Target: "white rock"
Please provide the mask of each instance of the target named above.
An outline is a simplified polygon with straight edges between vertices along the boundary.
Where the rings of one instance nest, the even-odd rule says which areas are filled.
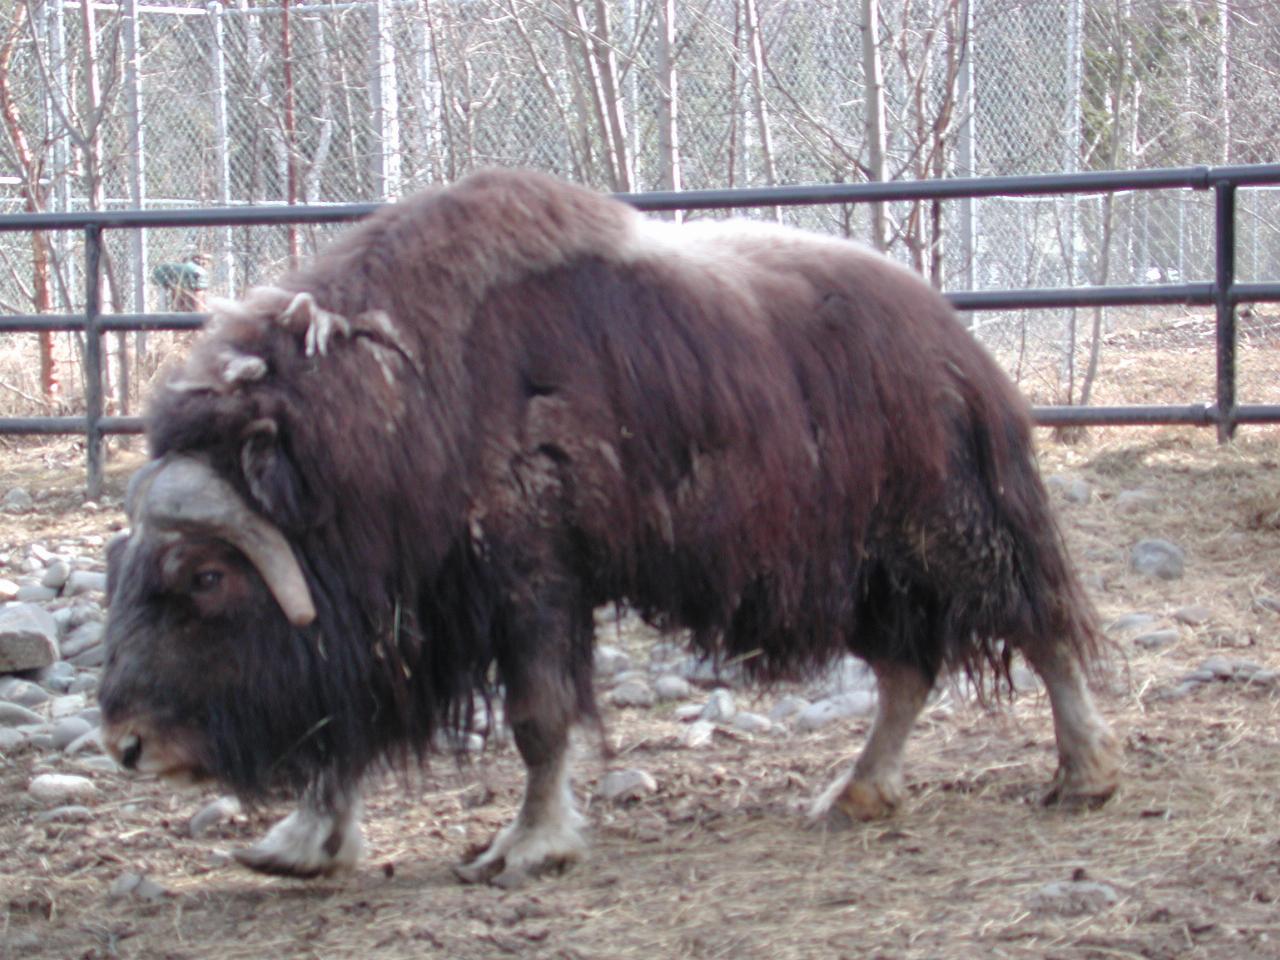
[[[217,825],[238,815],[241,811],[241,806],[238,800],[233,796],[225,796],[216,799],[205,806],[190,819],[188,829],[191,837],[198,838],[202,836]]]
[[[818,701],[803,709],[796,714],[794,722],[795,729],[801,732],[808,732],[819,729],[837,720],[869,715],[874,712],[876,704],[876,695],[869,691],[855,691]]]
[[[31,782],[28,789],[30,794],[41,802],[52,805],[64,805],[93,799],[97,794],[97,789],[94,783],[86,777],[66,774],[42,774],[35,777]]]
[[[732,694],[729,690],[721,688],[714,691],[699,715],[699,719],[714,722],[727,722],[733,719],[737,708]]]
[[[59,658],[56,623],[51,615],[41,607],[28,603],[13,603],[0,609],[0,674],[40,668],[52,664]]]
[[[69,716],[58,721],[53,727],[52,740],[54,749],[63,750],[93,731],[93,726],[82,718],[75,716]]]
[[[85,695],[80,693],[62,695],[52,698],[49,704],[49,715],[51,719],[56,720],[74,716],[87,708],[87,701]]]
[[[655,701],[655,694],[648,684],[638,680],[631,680],[620,684],[606,694],[606,700],[615,706],[622,707],[648,707],[653,705]]]
[[[705,720],[697,720],[686,729],[683,738],[684,745],[691,748],[700,748],[710,744],[714,736],[715,724]]]
[[[40,581],[40,585],[46,588],[58,591],[66,584],[71,572],[69,564],[62,560],[56,560],[46,569]]]
[[[106,588],[106,573],[84,570],[78,570],[71,573],[63,589],[63,595],[69,597],[80,596],[93,593],[104,593]]]
[[[688,698],[692,692],[692,688],[688,681],[676,674],[666,673],[656,678],[654,682],[654,691],[659,700],[682,700]]]
[[[27,734],[21,730],[9,727],[0,726],[0,756],[8,756],[16,753],[27,745],[29,739]]]
[[[644,770],[632,768],[630,769],[611,771],[603,777],[598,790],[600,796],[608,801],[621,802],[638,799],[657,791],[657,784],[654,778]]]
[[[631,665],[631,659],[626,653],[617,647],[605,644],[601,644],[595,648],[594,659],[594,669],[597,676],[609,677],[629,669]]]
[[[769,713],[769,718],[775,722],[785,721],[810,706],[810,701],[802,697],[791,695],[786,695],[777,701]]]
[[[772,730],[774,725],[772,721],[763,715],[747,711],[740,711],[735,714],[732,723],[733,728],[748,734],[761,734],[768,733]]]
[[[81,654],[87,650],[102,643],[105,630],[105,626],[102,622],[91,621],[80,624],[70,631],[60,642],[60,649],[62,657],[68,660]]]
[[[15,600],[20,589],[18,584],[8,579],[0,578],[0,602],[9,602]]]

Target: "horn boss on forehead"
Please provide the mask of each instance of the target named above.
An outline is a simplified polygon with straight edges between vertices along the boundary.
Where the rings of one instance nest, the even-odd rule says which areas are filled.
[[[254,565],[291,623],[300,627],[309,625],[315,618],[314,604],[304,576],[289,543],[278,529],[249,507],[229,483],[203,461],[189,456],[173,456],[144,467],[145,476],[131,491],[130,515],[133,522],[161,530],[207,533],[225,540],[243,552]]]

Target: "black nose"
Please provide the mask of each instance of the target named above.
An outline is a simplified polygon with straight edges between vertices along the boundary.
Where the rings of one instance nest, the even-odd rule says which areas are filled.
[[[128,739],[124,746],[121,756],[121,763],[126,769],[133,770],[135,769],[140,758],[142,750],[141,740],[136,735],[132,735]]]

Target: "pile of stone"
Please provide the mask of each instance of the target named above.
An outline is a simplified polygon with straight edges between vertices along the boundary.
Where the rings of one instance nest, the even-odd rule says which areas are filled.
[[[102,755],[99,734],[100,713],[94,698],[103,657],[105,579],[102,536],[90,535],[59,542],[36,542],[7,554],[0,551],[0,691],[0,754],[7,755],[32,748],[75,760],[80,773],[114,769],[114,764]],[[82,803],[93,795],[92,783],[80,776],[54,771],[39,772],[30,785],[30,794],[42,804],[56,806]]]

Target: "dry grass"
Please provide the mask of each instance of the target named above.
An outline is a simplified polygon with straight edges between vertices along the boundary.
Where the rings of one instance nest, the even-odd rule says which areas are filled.
[[[42,825],[24,787],[47,759],[29,752],[0,762],[0,958],[131,957],[216,958],[304,957],[791,958],[1274,958],[1280,954],[1280,687],[1220,681],[1174,696],[1183,676],[1214,653],[1280,667],[1275,640],[1280,617],[1255,600],[1280,594],[1280,428],[1251,428],[1230,447],[1218,447],[1209,433],[1178,429],[1093,431],[1083,443],[1042,449],[1044,471],[1077,473],[1093,486],[1092,503],[1060,505],[1064,528],[1106,621],[1140,610],[1180,633],[1175,645],[1149,652],[1117,633],[1115,665],[1101,701],[1126,746],[1126,786],[1105,808],[1079,815],[1042,809],[1036,801],[1054,763],[1051,722],[1044,698],[1025,696],[997,715],[945,695],[920,722],[909,755],[910,802],[896,819],[834,834],[805,830],[799,808],[863,739],[866,723],[850,722],[801,737],[718,735],[708,749],[686,749],[669,710],[615,712],[607,718],[619,765],[646,767],[659,780],[658,794],[627,806],[591,802],[592,858],[567,874],[516,892],[458,886],[447,866],[505,821],[518,802],[519,764],[506,744],[462,770],[442,760],[410,787],[388,783],[369,800],[367,863],[349,879],[305,883],[261,878],[226,863],[224,851],[258,836],[279,809],[237,819],[212,838],[189,840],[183,826],[208,796],[176,796],[155,784],[96,773],[101,795],[88,824]],[[69,455],[59,447],[6,456],[1,489],[23,470],[46,484],[41,514],[0,524],[0,541],[19,542],[69,528],[105,530],[120,519],[111,509],[87,518],[72,509],[78,475],[53,470]],[[1211,357],[1128,344],[1122,400],[1177,401],[1204,389]],[[1099,912],[1066,917],[1037,908],[1032,895],[1045,884],[1075,876],[1110,884],[1120,901]],[[1187,549],[1186,578],[1172,583],[1150,582],[1127,571],[1128,549],[1143,535],[1170,538]],[[108,898],[111,881],[126,871],[148,874],[170,892],[156,903]],[[1250,380],[1274,401],[1280,357],[1267,345],[1245,348]],[[605,768],[588,751],[579,764],[581,793],[588,797]],[[1154,502],[1130,513],[1119,494],[1139,487],[1155,493]],[[1172,615],[1190,604],[1207,608],[1205,622],[1187,626]],[[610,635],[643,656],[643,637]]]

